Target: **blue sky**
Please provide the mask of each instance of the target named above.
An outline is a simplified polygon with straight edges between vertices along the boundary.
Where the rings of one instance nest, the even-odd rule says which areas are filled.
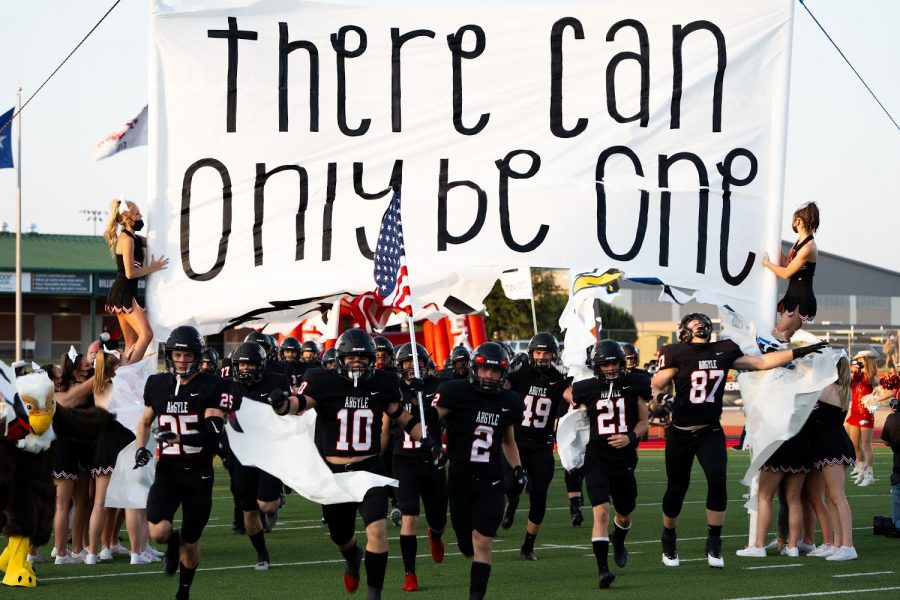
[[[805,200],[817,200],[822,211],[822,225],[818,237],[820,249],[900,272],[900,195],[894,180],[900,168],[900,135],[800,5],[796,4],[785,194],[786,213]],[[138,148],[96,163],[91,156],[93,144],[136,115],[148,100],[148,0],[124,0],[23,112],[23,229],[34,223],[38,232],[92,234],[93,226],[79,210],[105,209],[111,199],[123,193],[140,202],[147,194],[147,148]],[[14,105],[19,84],[26,99],[112,4],[114,0],[31,0],[11,3],[0,25],[0,113]],[[898,120],[900,116],[900,42],[896,30],[900,17],[900,3],[895,0],[807,0],[808,5]],[[15,170],[1,170],[0,175],[0,222],[15,228]],[[783,219],[785,239],[793,239],[788,216]]]

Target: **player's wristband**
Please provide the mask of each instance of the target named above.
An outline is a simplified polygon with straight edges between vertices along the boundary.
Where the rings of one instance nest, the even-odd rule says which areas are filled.
[[[296,397],[298,398],[298,413],[305,411],[307,407],[308,403],[307,398],[303,393]]]
[[[634,431],[628,431],[626,435],[629,439],[629,444],[634,444],[637,440],[637,436]]]

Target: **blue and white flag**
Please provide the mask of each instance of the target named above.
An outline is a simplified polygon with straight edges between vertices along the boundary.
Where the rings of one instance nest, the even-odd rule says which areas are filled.
[[[5,168],[14,168],[12,152],[13,143],[12,142],[12,120],[14,112],[14,107],[0,117],[0,169]]]

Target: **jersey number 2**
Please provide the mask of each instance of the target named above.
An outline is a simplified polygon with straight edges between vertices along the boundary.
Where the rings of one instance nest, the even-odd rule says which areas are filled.
[[[485,463],[489,462],[490,456],[490,451],[493,444],[494,428],[486,425],[479,425],[474,428],[473,439],[470,456],[470,462],[477,463]]]

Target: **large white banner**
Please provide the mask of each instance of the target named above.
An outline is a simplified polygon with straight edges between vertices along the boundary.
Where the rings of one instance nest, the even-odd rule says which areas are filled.
[[[774,312],[774,279],[760,264],[762,252],[779,250],[787,95],[793,4],[791,0],[740,2],[642,0],[575,2],[403,4],[380,3],[366,7],[281,0],[156,0],[152,20],[151,179],[149,221],[150,252],[171,256],[170,268],[150,278],[148,304],[156,333],[190,322],[207,332],[251,311],[331,294],[373,289],[371,253],[392,186],[401,185],[404,235],[413,294],[452,273],[458,278],[474,267],[548,266],[586,270],[617,267],[629,277],[652,276],[679,287],[705,290],[758,305],[763,316]]]

